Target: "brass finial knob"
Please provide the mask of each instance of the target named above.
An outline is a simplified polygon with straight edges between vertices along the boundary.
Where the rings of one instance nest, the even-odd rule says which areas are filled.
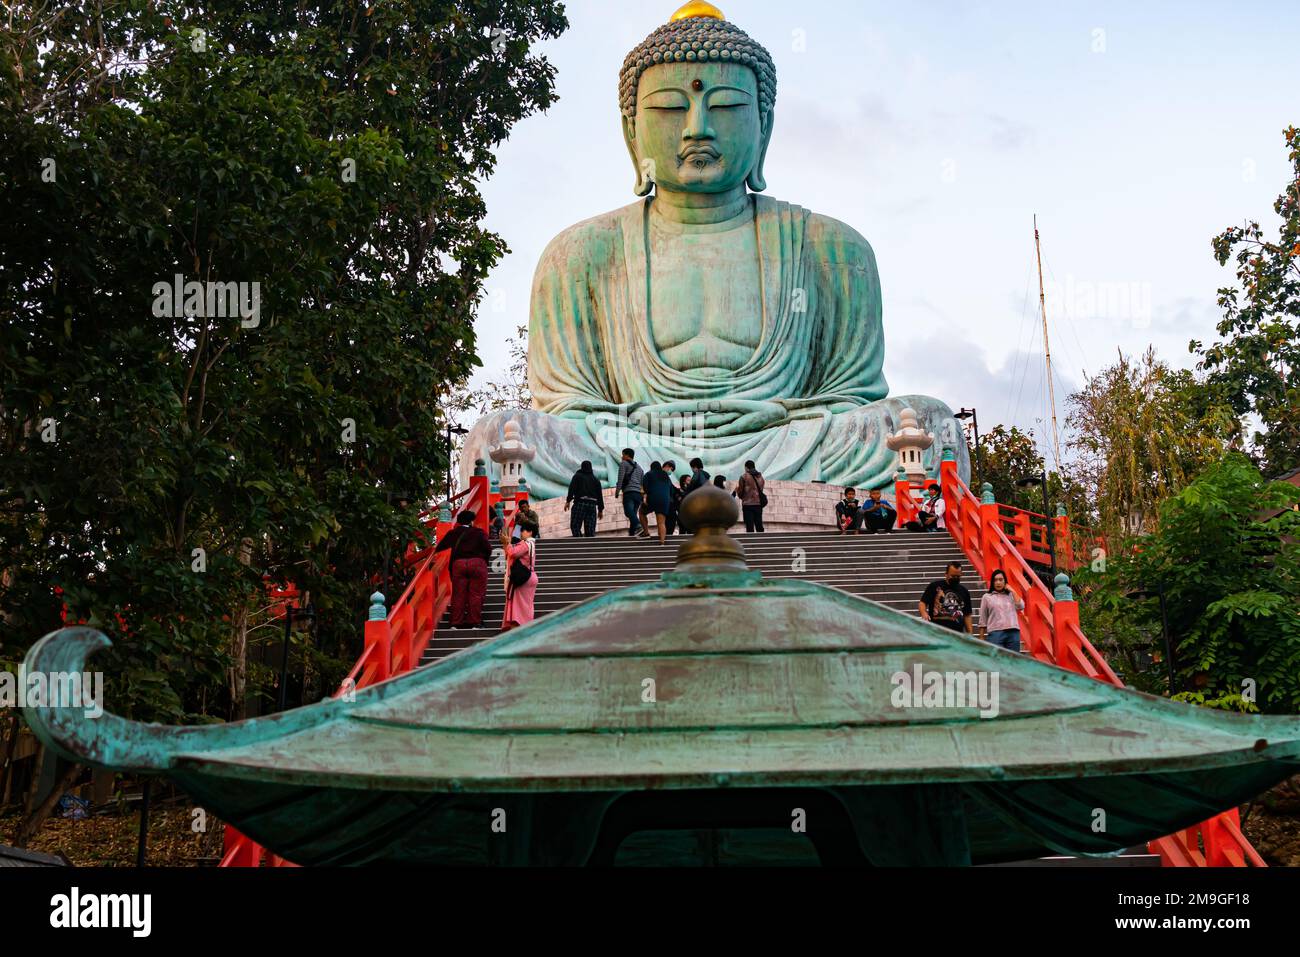
[[[740,510],[734,498],[722,489],[709,485],[691,492],[683,501],[680,508],[680,516],[686,527],[694,530],[694,534],[678,548],[676,568],[707,566],[742,569],[747,567],[743,547],[726,532],[739,519]]]

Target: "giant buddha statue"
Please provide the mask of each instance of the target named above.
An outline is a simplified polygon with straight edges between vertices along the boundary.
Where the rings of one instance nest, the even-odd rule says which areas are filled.
[[[568,227],[549,243],[535,272],[527,354],[533,409],[500,411],[479,421],[466,438],[462,477],[500,441],[506,421],[516,420],[524,443],[537,451],[527,476],[535,499],[563,496],[579,462],[591,460],[604,485],[612,486],[623,447],[636,448],[639,462],[674,459],[681,470],[697,456],[711,473],[737,477],[751,458],[767,478],[818,481],[868,488],[890,485],[898,462],[885,441],[908,406],[938,439],[928,453],[935,468],[945,446],[955,448],[963,477],[970,470],[965,445],[948,405],[924,396],[887,397],[879,279],[872,247],[854,229],[832,218],[765,196],[764,160],[774,127],[776,72],[769,53],[708,3],[691,2],[645,39],[624,61],[619,88],[623,135],[635,169],[637,202]]]

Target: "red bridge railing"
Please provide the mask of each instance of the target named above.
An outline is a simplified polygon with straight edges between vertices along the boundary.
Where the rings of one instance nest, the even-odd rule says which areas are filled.
[[[1025,650],[1032,657],[1122,688],[1122,683],[1079,627],[1078,607],[1065,574],[1058,574],[1054,593],[1046,588],[1019,545],[1005,533],[1005,514],[996,503],[978,500],[957,474],[956,460],[944,460],[940,468],[946,527],[985,583],[999,567],[1006,573],[1010,587],[1026,604],[1019,616]],[[1159,855],[1164,866],[1267,866],[1240,830],[1239,810],[1232,808],[1200,824],[1149,843],[1149,851]]]

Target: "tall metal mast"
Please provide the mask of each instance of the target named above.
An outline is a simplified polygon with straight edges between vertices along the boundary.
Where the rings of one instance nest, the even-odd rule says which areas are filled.
[[[1035,213],[1034,218],[1034,234],[1040,292],[1040,311],[1042,319],[1047,382],[1052,428],[1053,453],[1058,472],[1061,466],[1059,435],[1051,357],[1042,269],[1040,239]]]

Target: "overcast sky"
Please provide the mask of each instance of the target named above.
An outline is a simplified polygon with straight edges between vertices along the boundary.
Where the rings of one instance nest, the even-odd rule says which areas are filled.
[[[1215,290],[1233,277],[1213,261],[1209,240],[1224,227],[1252,217],[1276,232],[1272,204],[1289,174],[1281,131],[1300,120],[1294,43],[1300,32],[1300,5],[1293,2],[1014,3],[728,0],[719,4],[728,18],[770,49],[778,70],[775,132],[766,167],[767,194],[842,220],[862,233],[875,249],[883,286],[887,376],[892,394],[923,393],[979,410],[982,429],[1001,422],[1043,432],[1045,394],[1032,225],[1039,218],[1058,401],[1117,355],[1153,345],[1172,364],[1192,365],[1188,340],[1215,338]],[[542,49],[558,69],[558,101],[548,113],[524,120],[499,150],[499,168],[484,188],[491,227],[512,249],[491,275],[476,327],[486,375],[508,365],[505,338],[526,321],[532,272],[545,243],[565,226],[632,201],[633,170],[622,142],[616,93],[618,71],[625,54],[674,11],[676,3],[577,0],[566,4],[571,29]]]

